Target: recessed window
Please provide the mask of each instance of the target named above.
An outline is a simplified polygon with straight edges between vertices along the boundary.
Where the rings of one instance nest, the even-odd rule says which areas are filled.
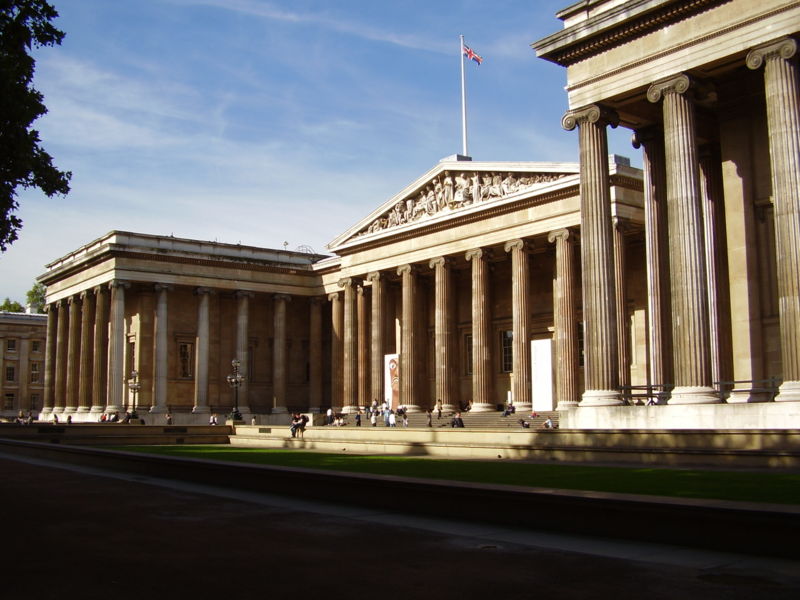
[[[16,382],[16,368],[13,366],[7,366],[5,372],[5,382]]]
[[[40,383],[41,379],[41,363],[37,362],[30,362],[30,383],[35,384]]]
[[[178,345],[178,359],[179,357],[178,374],[179,378],[190,379],[194,377],[194,344],[187,342],[180,342]]]
[[[15,339],[8,339],[6,345],[6,350],[9,352],[16,352],[17,348],[17,340]]]
[[[31,351],[35,353],[37,353],[41,352],[41,341],[37,340],[33,340],[31,343]]]
[[[6,393],[4,396],[3,410],[13,410],[15,401],[15,393]]]
[[[501,372],[506,373],[512,372],[513,368],[513,331],[509,330],[500,331],[500,340],[501,350],[500,354],[501,358]]]

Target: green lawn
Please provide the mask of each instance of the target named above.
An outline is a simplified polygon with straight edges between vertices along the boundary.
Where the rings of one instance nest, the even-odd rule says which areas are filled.
[[[284,466],[484,483],[685,497],[792,504],[800,504],[800,474],[783,472],[721,471],[714,470],[587,466],[522,463],[518,462],[445,460],[399,456],[345,455],[289,450],[279,450],[222,446],[131,446],[117,448],[123,450],[174,456]]]

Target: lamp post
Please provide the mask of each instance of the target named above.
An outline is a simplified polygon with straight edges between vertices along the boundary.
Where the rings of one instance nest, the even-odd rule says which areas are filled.
[[[233,373],[227,376],[227,381],[229,385],[234,391],[234,406],[230,416],[232,421],[242,420],[242,416],[238,408],[238,400],[239,388],[244,380],[244,376],[240,372],[240,360],[234,358],[231,362],[233,369]]]
[[[136,397],[138,392],[141,388],[141,385],[138,381],[138,371],[132,369],[128,383],[129,390],[132,392],[133,398],[133,403],[132,410],[130,416],[131,419],[139,418],[136,411]]]

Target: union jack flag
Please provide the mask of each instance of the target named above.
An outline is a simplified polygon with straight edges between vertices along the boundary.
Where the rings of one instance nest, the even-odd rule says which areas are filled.
[[[476,53],[470,48],[464,44],[463,49],[463,54],[468,58],[474,61],[480,65],[484,59]]]

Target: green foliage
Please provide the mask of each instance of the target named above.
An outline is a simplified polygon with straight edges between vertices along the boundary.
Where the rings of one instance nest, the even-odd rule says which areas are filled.
[[[46,288],[43,284],[36,282],[33,286],[26,294],[27,303],[33,307],[38,307],[39,310],[43,309],[45,305]]]
[[[4,302],[0,306],[0,311],[13,312],[24,312],[24,308],[19,302],[10,300],[10,298],[6,297]]]
[[[53,165],[52,157],[40,146],[39,132],[31,128],[32,122],[47,112],[41,93],[32,87],[35,64],[30,52],[33,48],[60,44],[65,34],[50,23],[59,14],[46,0],[0,0],[0,251],[5,251],[10,244],[17,239],[22,222],[14,213],[18,207],[17,188],[40,188],[49,198],[56,194],[66,195],[69,191],[70,172],[62,172]]]

